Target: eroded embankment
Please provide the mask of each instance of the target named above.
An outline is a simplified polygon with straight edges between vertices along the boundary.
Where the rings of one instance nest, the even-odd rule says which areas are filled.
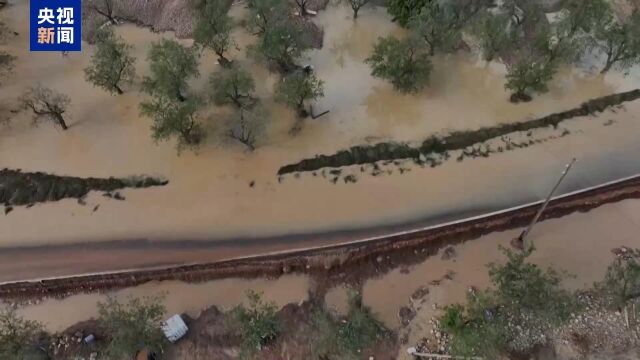
[[[0,298],[7,300],[47,297],[63,297],[78,293],[111,290],[139,285],[151,281],[176,280],[188,282],[199,282],[228,277],[276,277],[286,273],[309,273],[327,285],[337,282],[361,283],[364,279],[381,274],[398,266],[418,263],[438,251],[441,247],[477,238],[485,234],[523,226],[529,222],[538,208],[538,204],[485,217],[402,235],[398,235],[362,242],[338,245],[316,249],[297,251],[284,254],[269,255],[204,264],[189,265],[160,269],[71,277],[29,282],[17,282],[0,285]],[[640,175],[622,182],[553,200],[542,219],[559,217],[578,211],[587,211],[604,204],[631,198],[640,198]]]
[[[540,128],[552,127],[556,128],[561,122],[573,118],[587,116],[602,112],[611,107],[617,106],[640,98],[640,88],[631,91],[610,95],[590,100],[573,109],[522,122],[510,123],[468,131],[457,131],[441,137],[435,135],[428,138],[418,146],[402,143],[382,143],[370,145],[355,146],[331,155],[318,155],[314,158],[304,159],[297,163],[286,165],[279,169],[278,175],[282,175],[296,172],[315,171],[325,167],[334,168],[355,165],[369,164],[386,160],[393,160],[412,159],[419,161],[420,157],[435,154],[442,154],[449,151],[462,150],[470,146],[513,133],[518,132],[524,132]]]
[[[73,198],[80,199],[84,197],[91,191],[103,191],[108,193],[117,190],[127,188],[142,188],[167,185],[168,181],[151,177],[141,176],[122,179],[116,178],[85,178],[53,175],[40,172],[25,172],[5,168],[0,171],[0,203],[6,206],[19,205],[30,205],[41,202],[56,201],[66,198]]]

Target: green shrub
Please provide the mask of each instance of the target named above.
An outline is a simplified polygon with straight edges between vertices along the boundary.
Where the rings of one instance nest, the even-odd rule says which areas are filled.
[[[262,300],[262,294],[250,290],[247,292],[248,306],[240,305],[233,310],[234,317],[240,325],[240,333],[242,340],[242,345],[241,358],[251,358],[266,345],[273,341],[281,330],[282,325],[276,314],[277,310],[275,303],[267,303]]]

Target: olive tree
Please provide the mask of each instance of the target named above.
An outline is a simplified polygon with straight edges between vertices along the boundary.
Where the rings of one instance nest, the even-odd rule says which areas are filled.
[[[488,13],[479,20],[474,29],[479,41],[483,57],[487,61],[491,61],[498,58],[506,52],[513,48],[516,42],[516,35],[510,26],[510,18],[503,14],[494,14]]]
[[[144,350],[154,353],[161,353],[165,345],[165,338],[162,330],[163,318],[166,311],[161,298],[130,298],[126,304],[110,297],[104,302],[98,302],[99,315],[98,320],[99,325],[107,333],[108,343],[104,351],[108,359],[134,359],[138,352]]]
[[[296,61],[309,46],[305,40],[302,26],[298,23],[286,18],[270,26],[259,38],[257,44],[252,47],[251,50],[255,57],[277,65],[282,72],[289,72],[297,68]]]
[[[14,359],[18,360],[27,359],[38,359],[37,354],[43,355],[47,353],[38,344],[38,342],[44,332],[42,325],[36,322],[24,319],[18,315],[14,309],[0,309],[0,359]]]
[[[595,28],[594,33],[593,46],[597,49],[601,50],[606,56],[606,60],[605,65],[601,72],[606,73],[614,67],[625,70],[634,65],[640,63],[640,13],[635,12],[629,19],[623,22],[618,22],[612,16],[609,21],[604,21]]]
[[[284,78],[277,86],[275,92],[275,97],[277,101],[283,103],[296,110],[301,117],[305,117],[308,113],[304,108],[304,101],[315,100],[324,96],[324,85],[323,81],[317,78],[313,73],[307,74],[301,71],[298,71]]]
[[[243,108],[251,104],[254,100],[253,93],[255,89],[255,82],[250,73],[238,66],[233,66],[230,68],[214,73],[210,77],[210,85],[213,91],[212,100],[218,105],[234,104],[237,108]]]
[[[504,87],[512,92],[510,99],[514,103],[531,101],[531,93],[543,93],[548,91],[548,83],[553,77],[556,70],[552,63],[545,61],[538,61],[530,59],[525,59],[513,65],[508,66],[508,72],[506,76],[507,82]]]
[[[158,42],[153,43],[148,55],[148,59],[150,66],[151,75],[143,77],[143,90],[150,94],[161,92],[180,101],[185,101],[186,99],[182,92],[186,90],[188,78],[199,76],[198,67],[198,63],[195,52],[190,48],[184,46],[173,40],[162,39]]]
[[[264,135],[267,117],[265,110],[262,108],[254,108],[250,109],[240,108],[238,112],[233,116],[230,122],[230,128],[228,132],[229,137],[245,145],[250,151],[254,151],[259,138]]]
[[[12,72],[16,58],[16,57],[7,52],[3,50],[0,50],[0,78],[5,76]],[[0,45],[5,43],[11,32],[8,26],[0,18]]]
[[[289,10],[285,0],[248,0],[249,15],[248,25],[248,29],[256,35],[262,35],[274,26],[287,19]]]
[[[194,30],[194,43],[202,47],[211,49],[219,58],[219,63],[223,66],[229,66],[232,62],[224,56],[231,48],[235,46],[235,42],[231,36],[233,21],[228,14],[231,3],[225,0],[212,1],[201,0],[197,2],[195,7],[197,15],[197,19]]]
[[[403,92],[416,92],[422,89],[428,83],[432,69],[432,66],[428,51],[422,41],[415,36],[411,36],[405,39],[400,40],[392,36],[383,38],[379,38],[374,47],[373,53],[364,61],[371,66],[373,76],[388,80],[393,84],[395,88]]]
[[[115,7],[114,0],[86,0],[85,6],[92,11],[100,15],[110,22],[113,26],[118,24],[117,18],[115,12]]]
[[[20,104],[26,109],[30,109],[34,115],[33,122],[36,124],[43,120],[52,122],[54,124],[59,126],[64,130],[68,129],[64,116],[70,104],[70,99],[67,95],[62,94],[38,84],[24,92],[19,99]]]
[[[389,14],[393,17],[393,21],[397,22],[402,26],[407,26],[410,20],[411,19],[416,16],[423,7],[432,0],[387,0],[387,10]]]
[[[198,116],[198,111],[201,104],[198,98],[192,97],[183,101],[179,101],[167,94],[159,92],[155,94],[148,100],[140,103],[140,111],[141,115],[151,118],[153,122],[151,129],[152,131],[152,136],[155,141],[166,141],[173,137],[177,137],[177,148],[179,152],[184,148],[195,148],[202,142],[206,135],[204,130],[197,120]]]
[[[95,38],[96,50],[92,56],[90,66],[85,69],[85,76],[87,80],[97,86],[102,88],[111,93],[123,94],[121,83],[131,83],[135,77],[135,58],[129,54],[134,47],[125,43],[122,38],[115,36],[113,30],[108,29],[98,31]]]
[[[360,9],[364,6],[370,2],[370,0],[347,0],[348,6],[349,4],[353,11],[353,18],[356,19],[358,18],[358,14]]]

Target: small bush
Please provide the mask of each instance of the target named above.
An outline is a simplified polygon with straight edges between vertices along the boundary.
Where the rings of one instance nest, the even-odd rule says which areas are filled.
[[[248,306],[240,305],[236,307],[233,311],[234,318],[239,322],[242,342],[241,358],[251,358],[266,345],[273,341],[281,330],[282,326],[276,314],[277,309],[275,304],[263,302],[262,298],[262,294],[252,291],[247,291]]]
[[[613,307],[620,308],[624,308],[628,302],[640,296],[640,249],[628,250],[619,256],[608,266],[604,281],[600,284],[596,284],[596,288]]]
[[[346,317],[340,319],[336,319],[324,310],[316,311],[312,316],[313,327],[317,334],[315,343],[312,344],[313,354],[315,359],[323,359],[329,356],[335,356],[341,359],[358,359],[362,350],[371,346],[378,340],[385,335],[387,331],[384,326],[371,312],[369,308],[362,305],[360,296],[354,292],[349,292],[349,310]]]

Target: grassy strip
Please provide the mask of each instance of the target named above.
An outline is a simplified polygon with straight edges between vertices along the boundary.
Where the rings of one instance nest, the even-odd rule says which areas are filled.
[[[586,116],[601,112],[610,107],[619,105],[625,102],[633,101],[640,98],[640,88],[631,91],[610,95],[590,100],[578,107],[567,111],[556,113],[541,118],[515,123],[510,123],[468,131],[455,131],[444,137],[432,136],[423,141],[421,145],[417,147],[404,143],[381,143],[373,145],[354,146],[347,150],[343,150],[331,155],[318,155],[313,158],[305,159],[297,163],[286,165],[279,169],[278,175],[282,175],[295,172],[314,171],[326,167],[335,168],[339,167],[372,163],[383,160],[419,159],[421,155],[440,154],[448,151],[464,149],[469,146],[512,133],[525,131],[552,126],[557,127],[560,122],[577,117]]]

